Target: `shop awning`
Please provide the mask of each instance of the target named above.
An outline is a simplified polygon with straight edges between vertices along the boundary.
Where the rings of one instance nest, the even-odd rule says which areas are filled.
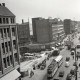
[[[14,70],[12,71],[1,78],[0,80],[14,80],[18,78],[21,74],[16,70]]]

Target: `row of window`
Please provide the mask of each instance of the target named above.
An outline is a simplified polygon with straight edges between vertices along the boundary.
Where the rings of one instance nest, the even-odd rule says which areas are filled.
[[[8,42],[2,43],[2,50],[3,54],[7,53],[11,51],[11,45],[10,41]],[[13,48],[15,51],[16,47],[16,40],[13,40]]]
[[[9,28],[2,28],[4,29],[0,29],[0,37],[3,38],[10,37],[10,32]],[[15,28],[12,28],[12,36],[15,36]]]
[[[11,54],[10,56],[9,56],[5,58],[3,58],[3,62],[4,68],[6,68],[11,65],[13,64],[13,59]],[[14,61],[17,62],[18,62],[18,57],[16,52],[14,55]]]
[[[14,18],[0,18],[0,24],[4,24],[15,23],[15,22]]]

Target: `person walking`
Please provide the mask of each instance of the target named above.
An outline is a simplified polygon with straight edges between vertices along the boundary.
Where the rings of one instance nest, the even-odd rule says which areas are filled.
[[[78,61],[78,53],[76,56],[76,57]]]
[[[73,54],[73,58],[74,60],[74,56]]]

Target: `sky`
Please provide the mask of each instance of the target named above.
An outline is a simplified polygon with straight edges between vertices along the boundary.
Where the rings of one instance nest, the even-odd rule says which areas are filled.
[[[30,22],[31,22],[31,19],[35,17],[41,17],[46,18],[50,17],[55,18],[59,18],[63,20],[65,19],[69,19],[76,20],[80,21],[80,0],[0,0],[0,3],[5,3],[5,6],[13,12],[16,16],[16,21],[17,23],[21,23],[21,22],[23,18],[25,23],[26,22],[28,21],[28,17]]]

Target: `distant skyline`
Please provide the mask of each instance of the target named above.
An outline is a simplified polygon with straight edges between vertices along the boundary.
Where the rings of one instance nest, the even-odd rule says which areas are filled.
[[[14,13],[16,17],[16,21],[17,23],[21,23],[21,22],[23,18],[25,23],[26,22],[28,21],[28,17],[31,24],[31,18],[38,17],[48,18],[49,17],[55,18],[59,18],[63,20],[64,19],[70,19],[75,20],[73,19],[80,21],[80,0],[0,0],[1,3],[5,3],[5,6],[9,9]]]

